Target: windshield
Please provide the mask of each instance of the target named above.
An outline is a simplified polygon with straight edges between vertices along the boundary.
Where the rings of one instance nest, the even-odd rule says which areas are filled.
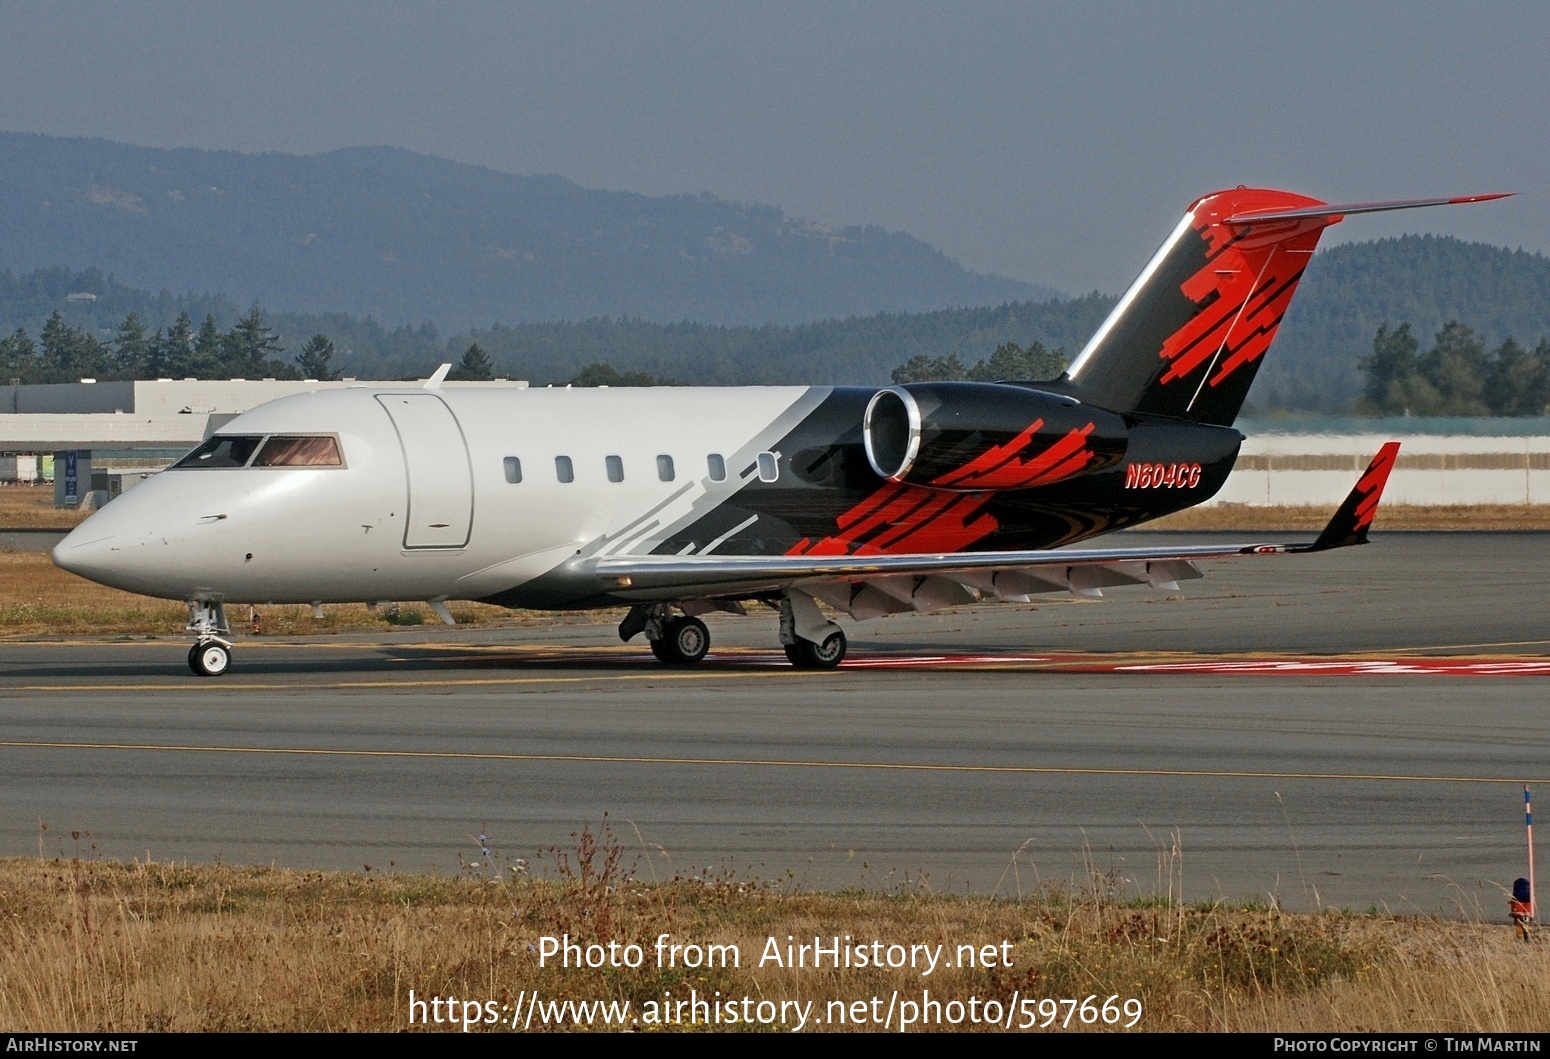
[[[331,436],[271,436],[264,445],[253,462],[254,467],[304,466],[310,467],[343,466],[337,439]]]
[[[239,435],[215,435],[168,469],[193,469],[259,467],[343,467],[343,462],[338,440],[335,436]]]
[[[245,466],[262,440],[262,436],[227,436],[215,435],[173,465],[172,469],[236,468]]]

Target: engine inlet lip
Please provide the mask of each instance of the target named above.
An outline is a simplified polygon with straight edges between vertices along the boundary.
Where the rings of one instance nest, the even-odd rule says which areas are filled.
[[[876,392],[868,403],[863,422],[863,439],[868,462],[878,475],[891,481],[902,481],[913,465],[920,450],[922,438],[922,416],[918,403],[908,390],[898,387],[891,387]],[[902,446],[897,436],[877,437],[878,432],[886,430],[897,431],[900,425],[897,417],[902,408],[905,433]]]

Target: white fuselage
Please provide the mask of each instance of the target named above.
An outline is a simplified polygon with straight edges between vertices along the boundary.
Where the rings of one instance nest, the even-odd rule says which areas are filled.
[[[645,402],[640,389],[431,389],[374,386],[312,393],[278,400],[237,417],[220,430],[221,436],[334,436],[343,458],[340,466],[179,467],[167,470],[120,497],[74,530],[53,553],[59,565],[106,584],[155,597],[221,602],[338,602],[489,597],[515,589],[575,557],[646,554],[670,534],[758,477],[758,458],[829,392],[823,388],[653,389]],[[719,542],[707,540],[693,546],[701,554],[712,552]],[[720,457],[726,475],[715,481],[715,458]]]

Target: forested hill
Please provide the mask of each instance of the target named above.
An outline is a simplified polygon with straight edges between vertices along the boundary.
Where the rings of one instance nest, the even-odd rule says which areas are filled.
[[[445,337],[433,323],[387,327],[374,318],[341,313],[293,313],[261,308],[262,323],[273,332],[283,360],[291,360],[314,335],[323,334],[335,347],[334,367],[353,377],[386,379],[425,377],[441,362],[457,363],[472,343],[479,343],[498,374],[542,384],[567,382],[585,365],[600,363],[692,384],[886,384],[893,369],[913,356],[956,352],[973,364],[1007,341],[1074,350],[1082,345],[1115,303],[1110,296],[1094,294],[1082,298],[1008,303],[996,307],[873,315],[787,326],[730,326],[695,323],[661,324],[635,319],[597,318],[572,322],[498,325]],[[175,330],[181,315],[196,330],[208,316],[211,328],[225,333],[255,309],[223,295],[154,295],[98,271],[51,268],[18,275],[0,269],[0,386],[13,377],[26,382],[69,381],[81,374],[123,378],[128,368],[121,355],[128,317],[154,346]],[[46,347],[49,334],[62,340],[67,330],[77,351],[68,357]]]
[[[317,333],[333,340],[336,367],[349,375],[390,378],[424,376],[443,360],[457,364],[472,342],[478,342],[497,373],[541,383],[568,381],[589,363],[703,384],[790,383],[887,384],[892,369],[915,357],[959,357],[966,366],[989,356],[1002,342],[1035,343],[1075,354],[1115,302],[1113,297],[1095,293],[1082,298],[1012,302],[993,307],[863,315],[782,326],[728,326],[702,322],[656,323],[637,318],[602,317],[563,323],[510,322],[448,332],[427,321],[395,326],[347,312],[297,313],[264,301],[263,315],[289,360]],[[1371,354],[1378,326],[1407,324],[1424,348],[1443,323],[1458,319],[1492,348],[1509,335],[1530,349],[1550,335],[1550,257],[1444,238],[1407,237],[1333,247],[1316,255],[1249,399],[1252,410],[1349,411],[1363,390],[1360,362]],[[148,338],[171,327],[181,312],[197,327],[208,313],[223,332],[249,313],[253,302],[224,295],[151,294],[98,270],[51,268],[18,275],[0,270],[0,338],[24,327],[30,340],[42,340],[44,324],[56,310],[65,324],[113,351],[128,313],[135,313]],[[66,375],[42,348],[5,367],[4,377],[40,381]],[[100,372],[111,378],[111,358]]]
[[[825,228],[786,216],[779,208],[731,203],[708,194],[659,197],[591,190],[556,176],[518,176],[389,148],[352,148],[310,156],[141,148],[93,140],[0,132],[0,266],[21,273],[52,266],[101,269],[138,288],[221,292],[239,302],[294,312],[345,312],[395,325],[433,321],[445,332],[487,324],[611,317],[756,325],[1047,298],[1057,291],[968,271],[940,251],[908,235],[872,227]]]
[[[1449,320],[1463,322],[1492,346],[1510,336],[1529,348],[1550,335],[1550,257],[1437,236],[1407,236],[1336,246],[1316,253],[1249,399],[1257,409],[1286,408],[1333,412],[1347,410],[1363,391],[1359,362],[1371,354],[1378,326],[1408,323],[1423,344]]]

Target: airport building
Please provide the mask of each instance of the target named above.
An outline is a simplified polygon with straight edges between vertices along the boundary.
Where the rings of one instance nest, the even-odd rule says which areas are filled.
[[[1477,418],[1465,419],[1365,419],[1343,417],[1284,425],[1251,422],[1238,424],[1246,438],[1230,478],[1210,504],[1332,507],[1340,502],[1383,444],[1394,439],[1402,444],[1382,500],[1389,505],[1550,505],[1550,419]]]
[[[354,386],[405,385],[391,382],[291,380],[159,380],[149,381],[90,381],[70,384],[10,385],[0,390],[0,480],[21,481],[29,464],[25,457],[36,456],[34,477],[46,476],[47,466],[52,463],[56,507],[98,506],[198,446],[210,434],[241,413],[269,401],[292,394]],[[443,382],[442,387],[527,387],[524,381],[497,380],[490,382]],[[15,478],[4,479],[5,456],[14,457]]]

